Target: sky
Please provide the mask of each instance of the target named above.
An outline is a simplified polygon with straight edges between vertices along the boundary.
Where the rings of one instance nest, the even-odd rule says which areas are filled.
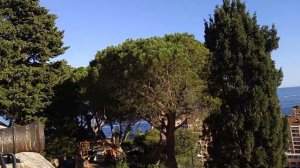
[[[45,7],[53,14],[57,15],[56,25],[60,30],[64,30],[64,40],[65,45],[70,47],[65,53],[57,58],[58,60],[63,59],[67,60],[72,67],[88,66],[90,61],[93,60],[97,52],[102,50],[109,46],[120,44],[129,38],[133,39],[142,38],[146,38],[154,36],[162,36],[166,34],[186,32],[195,35],[197,40],[204,42],[204,20],[209,18],[210,13],[212,15],[217,4],[222,4],[222,0],[40,0],[40,5]],[[252,13],[256,12],[259,25],[270,25],[275,24],[280,38],[279,48],[273,52],[272,57],[276,64],[277,68],[282,67],[284,74],[284,78],[281,87],[289,87],[300,86],[300,62],[298,58],[300,47],[300,0],[294,0],[284,1],[280,0],[246,0],[247,9]]]

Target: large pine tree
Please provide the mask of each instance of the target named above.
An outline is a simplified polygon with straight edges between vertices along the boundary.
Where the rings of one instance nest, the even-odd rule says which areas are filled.
[[[216,6],[214,16],[209,18],[205,23],[205,45],[214,53],[210,59],[211,63],[209,78],[209,89],[212,95],[221,99],[221,104],[220,109],[211,115],[207,120],[212,138],[212,145],[209,149],[211,160],[208,167],[260,167],[281,168],[285,166],[285,161],[284,152],[287,146],[287,137],[284,137],[286,129],[282,116],[276,91],[282,80],[282,71],[275,68],[275,63],[271,58],[271,54],[278,46],[279,39],[275,27],[261,26],[257,23],[256,15],[251,16],[247,10],[245,4],[237,0],[223,0],[223,6]]]
[[[205,112],[214,107],[216,101],[206,94],[206,85],[204,78],[203,69],[205,65],[205,61],[209,53],[205,47],[191,35],[187,34],[174,34],[172,35],[166,35],[162,38],[154,37],[148,39],[128,40],[119,46],[111,47],[97,53],[95,60],[91,61],[89,72],[92,85],[90,89],[93,93],[91,95],[91,101],[100,113],[104,106],[107,113],[118,114],[125,114],[124,120],[130,121],[129,118],[137,116],[149,122],[152,126],[160,131],[160,146],[161,150],[157,150],[157,154],[153,159],[159,159],[164,148],[166,155],[166,166],[169,168],[176,168],[182,165],[177,165],[175,146],[175,132],[189,121],[198,120]],[[99,102],[99,96],[106,98],[101,100],[111,100],[118,103],[110,103]],[[110,108],[111,104],[122,108]],[[117,113],[113,112],[114,109],[123,111]],[[103,107],[96,107],[103,103]],[[130,112],[136,113],[134,116]]]
[[[58,30],[55,24],[56,16],[48,13],[48,10],[40,6],[38,0],[0,0],[0,115],[5,117],[11,121],[20,124],[24,124],[40,117],[46,106],[50,104],[53,93],[52,89],[62,75],[64,63],[57,62],[49,64],[49,59],[53,58],[63,53],[67,49],[62,45],[63,32]]]

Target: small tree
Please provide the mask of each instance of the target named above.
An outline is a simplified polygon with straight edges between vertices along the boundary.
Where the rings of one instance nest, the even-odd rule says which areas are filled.
[[[258,25],[255,14],[253,17],[246,11],[246,5],[238,0],[223,0],[223,5],[215,9],[214,16],[205,23],[205,44],[213,54],[210,60],[209,90],[212,95],[221,99],[222,103],[219,110],[212,114],[208,119],[209,129],[213,140],[209,153],[212,160],[208,163],[210,167],[263,167],[278,168],[285,167],[285,160],[284,153],[287,147],[286,134],[286,127],[282,118],[278,99],[276,91],[282,80],[282,71],[275,68],[274,62],[271,58],[271,54],[278,46],[279,39],[275,27],[262,26]]]
[[[147,121],[161,133],[161,145],[165,146],[167,157],[167,165],[172,168],[177,167],[175,155],[175,131],[179,128],[186,124],[188,119],[195,119],[197,115],[202,115],[213,100],[205,94],[206,85],[204,80],[203,69],[208,51],[201,43],[195,40],[193,36],[185,34],[175,34],[173,35],[167,35],[162,38],[155,37],[150,39],[128,40],[121,45],[114,47],[110,47],[97,54],[95,60],[91,62],[91,71],[95,74],[100,74],[107,73],[106,77],[104,81],[110,84],[109,86],[116,86],[114,92],[115,98],[120,101],[135,108],[139,117]]]

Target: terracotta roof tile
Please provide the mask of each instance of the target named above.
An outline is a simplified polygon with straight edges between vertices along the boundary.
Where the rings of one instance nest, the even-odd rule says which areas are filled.
[[[288,122],[290,125],[293,124],[300,124],[300,120],[297,118],[293,116],[289,116],[288,118]]]

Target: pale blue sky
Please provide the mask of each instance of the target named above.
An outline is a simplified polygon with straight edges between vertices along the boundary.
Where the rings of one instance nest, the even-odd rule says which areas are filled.
[[[65,30],[65,36],[64,41],[66,46],[71,46],[64,55],[58,57],[58,59],[66,59],[73,67],[87,66],[94,57],[97,52],[109,46],[119,44],[129,38],[144,38],[154,36],[164,36],[162,35],[178,32],[187,32],[195,35],[196,39],[204,42],[204,19],[208,18],[209,14],[213,14],[214,9],[216,4],[221,4],[222,0],[41,0],[41,5],[45,7],[58,16],[57,25],[61,30]],[[300,62],[298,57],[300,48],[300,0],[290,0],[286,1],[278,0],[265,0],[261,1],[257,0],[247,0],[247,9],[252,13],[256,11],[259,24],[264,25],[270,25],[274,23],[281,39],[279,48],[274,52],[272,56],[276,63],[277,67],[282,67],[284,72],[284,79],[281,87],[300,86]]]

